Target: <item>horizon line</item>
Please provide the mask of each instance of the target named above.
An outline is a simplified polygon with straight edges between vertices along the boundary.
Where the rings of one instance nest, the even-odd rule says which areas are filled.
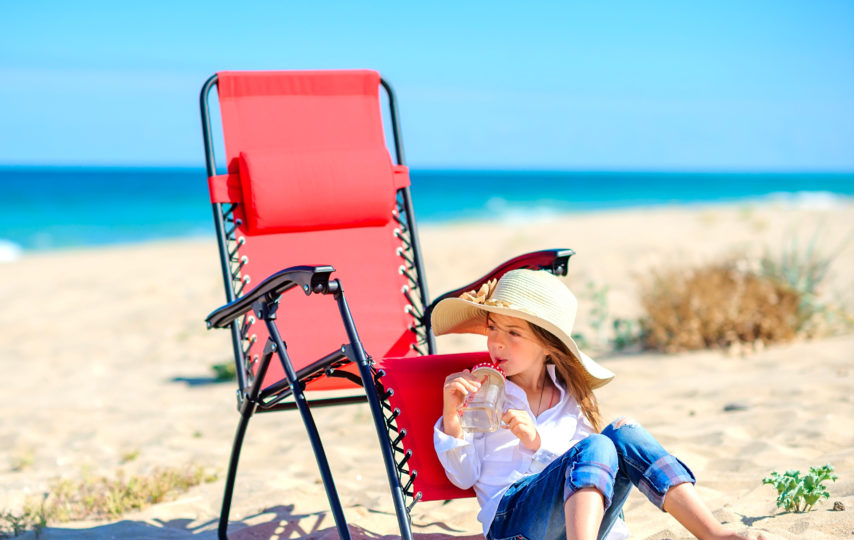
[[[809,174],[854,175],[854,169],[818,168],[794,168],[790,169],[772,168],[698,168],[694,169],[680,168],[557,168],[547,167],[514,167],[435,166],[423,167],[408,165],[410,171],[423,172],[454,172],[525,173],[622,174],[779,174]],[[114,170],[166,170],[205,171],[205,165],[108,164],[26,164],[0,163],[0,170],[24,169],[37,170]]]

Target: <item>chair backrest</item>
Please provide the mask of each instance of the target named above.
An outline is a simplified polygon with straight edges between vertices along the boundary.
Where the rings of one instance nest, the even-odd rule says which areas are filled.
[[[375,357],[415,355],[417,319],[412,312],[416,266],[401,199],[409,183],[407,167],[392,162],[386,147],[379,97],[380,76],[371,71],[221,72],[216,75],[228,173],[209,178],[211,198],[224,222],[224,264],[231,275],[234,295],[283,268],[298,265],[331,265],[341,282],[366,351]],[[348,341],[332,297],[305,296],[293,290],[282,298],[278,324],[296,371],[338,349]],[[243,342],[244,352],[250,363],[259,356],[269,334],[249,315],[235,332]],[[347,387],[347,381],[320,377],[312,389]],[[280,366],[272,364],[265,380],[274,381],[283,378]]]

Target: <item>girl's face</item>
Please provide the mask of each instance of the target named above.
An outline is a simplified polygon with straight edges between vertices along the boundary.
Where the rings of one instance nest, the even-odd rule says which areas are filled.
[[[519,374],[530,373],[538,375],[546,361],[547,350],[535,335],[526,321],[522,319],[503,315],[489,314],[487,321],[487,347],[491,357],[502,369],[508,378]]]

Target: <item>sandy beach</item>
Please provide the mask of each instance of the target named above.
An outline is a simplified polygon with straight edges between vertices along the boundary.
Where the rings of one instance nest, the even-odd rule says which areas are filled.
[[[113,521],[51,523],[39,536],[47,540],[130,538],[215,539],[225,473],[238,414],[235,409],[235,383],[212,383],[210,365],[232,360],[227,331],[206,331],[203,318],[224,300],[215,243],[211,238],[31,254],[0,266],[0,367],[4,383],[0,398],[0,511],[18,511],[27,498],[40,497],[58,478],[76,480],[87,474],[145,474],[159,467],[201,467],[220,478]],[[676,354],[593,352],[604,365],[618,374],[615,381],[597,393],[607,418],[628,415],[639,421],[697,473],[699,492],[716,515],[733,529],[774,538],[836,539],[854,537],[854,334],[849,333],[770,346],[753,351],[703,351]],[[471,223],[421,227],[421,238],[431,296],[471,281],[505,259],[530,250],[559,247],[575,249],[566,282],[581,299],[578,330],[598,342],[587,315],[595,304],[590,292],[607,287],[607,309],[612,317],[639,317],[638,280],[656,269],[699,264],[740,255],[752,260],[797,245],[836,254],[820,297],[854,311],[854,201],[808,207],[779,204],[650,208],[563,216],[523,223]],[[337,539],[311,450],[296,413],[259,414],[251,421],[241,460],[230,528],[233,539]],[[347,516],[358,539],[395,538],[396,522],[366,405],[318,409],[316,415]],[[775,490],[761,481],[768,473],[830,463],[840,479],[828,485],[830,496],[808,513],[787,513],[775,507]],[[422,540],[481,539],[474,499],[417,504],[412,514],[416,536]],[[634,491],[624,510],[634,538],[691,538],[685,529]],[[450,337],[438,340],[442,353],[481,347],[479,339]],[[846,507],[833,512],[836,500]]]

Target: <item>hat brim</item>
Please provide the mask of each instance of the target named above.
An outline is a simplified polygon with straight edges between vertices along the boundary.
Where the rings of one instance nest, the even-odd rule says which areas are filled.
[[[587,355],[581,352],[575,340],[559,327],[524,309],[478,303],[460,298],[448,298],[438,302],[431,315],[432,332],[437,335],[467,333],[487,335],[486,320],[488,312],[522,319],[551,333],[563,342],[571,353],[579,362],[583,368],[591,388],[596,389],[608,383],[615,377],[614,373],[600,365]]]

